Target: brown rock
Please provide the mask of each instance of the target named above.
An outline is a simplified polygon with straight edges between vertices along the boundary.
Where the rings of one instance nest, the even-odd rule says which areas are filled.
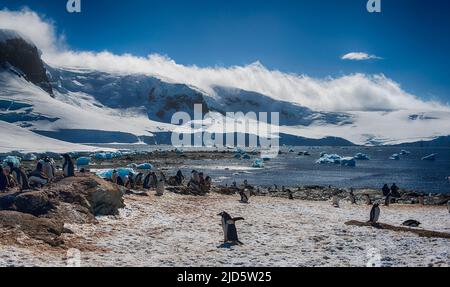
[[[28,236],[36,240],[40,240],[52,246],[59,246],[64,243],[60,237],[64,230],[64,224],[60,221],[53,220],[44,218],[39,218],[32,215],[18,212],[14,211],[0,211],[0,228],[12,229],[14,231],[20,231],[24,233]]]
[[[18,195],[15,199],[14,203],[17,211],[30,214],[37,216],[47,214],[50,210],[54,208],[53,204],[50,200],[46,192],[42,191],[34,191],[32,192],[26,192]]]

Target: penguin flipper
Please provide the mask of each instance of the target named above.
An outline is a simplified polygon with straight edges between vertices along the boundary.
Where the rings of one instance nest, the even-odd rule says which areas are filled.
[[[231,219],[235,222],[238,221],[245,220],[245,219],[241,217],[239,217]]]

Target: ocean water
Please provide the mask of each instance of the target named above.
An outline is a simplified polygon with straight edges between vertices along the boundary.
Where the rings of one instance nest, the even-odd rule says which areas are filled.
[[[394,147],[282,147],[283,154],[265,164],[265,168],[261,169],[251,168],[252,161],[258,156],[252,156],[251,160],[228,159],[220,160],[186,160],[180,168],[187,176],[192,169],[200,170],[212,176],[215,183],[231,185],[235,180],[238,184],[246,180],[251,184],[261,186],[271,186],[275,184],[279,186],[316,185],[349,188],[371,188],[380,189],[385,183],[390,185],[395,182],[401,188],[427,193],[450,193],[450,148],[405,148],[412,153],[402,156],[398,161],[388,159],[392,154],[400,152],[403,148]],[[316,164],[322,152],[337,154],[341,156],[353,156],[359,152],[366,154],[372,159],[364,161],[357,161],[356,167],[348,167],[332,164]],[[128,146],[127,148],[139,150],[154,150],[162,147],[142,146]],[[433,153],[438,154],[435,161],[423,161],[422,158]],[[299,151],[308,151],[312,156],[297,156]],[[295,151],[290,153],[290,148]]]

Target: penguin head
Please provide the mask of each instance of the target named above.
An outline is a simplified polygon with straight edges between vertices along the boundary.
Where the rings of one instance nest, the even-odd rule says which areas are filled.
[[[378,202],[374,204],[374,207],[379,207],[380,203],[379,204]]]
[[[219,213],[218,216],[220,216],[226,220],[232,219],[231,218],[231,217],[228,213],[224,211],[224,212]]]

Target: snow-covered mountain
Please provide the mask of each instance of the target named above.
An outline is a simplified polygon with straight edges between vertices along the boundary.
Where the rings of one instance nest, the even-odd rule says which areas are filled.
[[[45,64],[41,59],[39,51],[33,43],[14,31],[8,30],[0,30],[0,117],[2,140],[0,150],[21,149],[14,144],[21,136],[25,141],[29,140],[38,141],[46,137],[74,143],[134,143],[138,142],[155,143],[167,143],[168,136],[176,127],[170,123],[172,115],[180,110],[193,116],[195,104],[202,104],[204,114],[210,112],[214,115],[216,125],[220,124],[226,112],[280,112],[280,123],[281,143],[296,144],[364,144],[377,145],[430,140],[450,134],[450,112],[445,109],[437,111],[406,110],[359,112],[321,112],[296,104],[275,99],[271,96],[232,87],[215,86],[212,94],[195,87],[177,83],[171,80],[140,74],[115,74],[98,71],[52,67]],[[16,136],[8,141],[7,127],[9,131],[14,127]],[[210,129],[215,130],[214,125],[209,125]],[[258,131],[251,128],[250,133]],[[12,143],[9,148],[7,142]],[[39,134],[37,137],[28,137]]]

